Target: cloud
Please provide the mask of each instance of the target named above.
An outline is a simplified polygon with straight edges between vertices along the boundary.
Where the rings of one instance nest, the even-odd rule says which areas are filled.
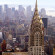
[[[46,11],[46,14],[49,16],[54,16],[55,18],[55,12]]]

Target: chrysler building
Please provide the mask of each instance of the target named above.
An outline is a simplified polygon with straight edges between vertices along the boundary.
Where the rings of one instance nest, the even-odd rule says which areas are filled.
[[[28,54],[31,55],[44,55],[44,25],[42,20],[43,19],[39,17],[39,15],[37,5],[37,0],[36,1],[35,10],[34,15],[32,19],[31,27],[30,28],[30,32],[29,41]]]

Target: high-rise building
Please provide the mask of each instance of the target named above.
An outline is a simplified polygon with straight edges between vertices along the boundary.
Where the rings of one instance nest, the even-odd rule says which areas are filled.
[[[3,11],[2,5],[0,5],[0,20],[4,19],[3,18],[3,13],[2,15]]]
[[[54,45],[53,51],[53,55],[55,55],[55,47]]]
[[[12,11],[15,12],[15,8],[13,6]]]
[[[8,5],[4,5],[4,10],[6,13],[8,9]]]
[[[19,5],[19,11],[24,11],[25,10],[23,6],[21,5]]]
[[[42,18],[44,24],[44,28],[48,29],[47,28],[48,22],[48,18]]]
[[[46,17],[46,11],[43,7],[40,12],[40,16],[45,17]]]
[[[17,18],[22,19],[26,20],[24,19],[26,19],[25,14],[25,8],[21,5],[19,5],[19,8],[18,13],[19,17]]]
[[[44,25],[44,36],[48,35],[47,34],[47,30],[48,22],[48,18],[42,18]]]
[[[30,13],[31,15],[31,6],[28,6],[27,9],[27,13]]]
[[[29,48],[28,49],[29,55],[44,55],[44,27],[42,19],[40,19],[37,6],[37,0],[36,1],[36,3],[34,15],[33,17],[31,26],[30,31],[29,44]]]
[[[2,6],[0,4],[0,14],[2,14]]]
[[[26,14],[27,18],[28,21],[29,19],[29,22],[32,18],[32,13],[31,6],[28,6],[26,9],[27,16]]]

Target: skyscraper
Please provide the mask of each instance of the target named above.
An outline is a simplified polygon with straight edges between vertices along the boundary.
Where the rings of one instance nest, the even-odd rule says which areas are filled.
[[[26,19],[25,14],[25,8],[21,5],[19,5],[19,11],[18,9],[19,19],[21,19],[25,20]]]
[[[47,30],[48,22],[48,18],[42,18],[44,24],[44,28],[46,28]]]
[[[2,6],[0,4],[0,14],[2,14]]]
[[[15,8],[13,6],[12,11],[15,12]]]
[[[29,48],[28,49],[29,55],[44,55],[44,27],[42,19],[40,19],[37,6],[37,0],[36,1],[36,3],[34,15],[32,21],[30,31],[29,44]]]
[[[3,11],[2,5],[0,5],[0,20],[4,19],[3,18],[3,13],[2,15]]]
[[[4,5],[4,10],[6,13],[8,9],[8,5]]]
[[[22,12],[23,11],[24,13],[25,10],[23,6],[21,5],[19,5],[19,11]]]
[[[32,17],[32,13],[31,6],[28,6],[26,9],[27,16],[26,14],[27,17],[28,18],[26,19],[30,21]]]
[[[53,50],[53,55],[55,55],[55,44]]]
[[[47,30],[48,22],[48,18],[42,18],[44,25],[44,39],[47,34]]]

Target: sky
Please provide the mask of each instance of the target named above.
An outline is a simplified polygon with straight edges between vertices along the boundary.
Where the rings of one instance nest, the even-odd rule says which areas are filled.
[[[34,7],[35,3],[36,0],[0,0],[0,4],[12,4],[21,5],[19,4],[26,5],[33,5]],[[38,0],[38,6],[43,7],[55,8],[55,0]]]
[[[2,5],[7,4],[11,6],[15,6],[15,7],[19,5],[21,5],[26,6],[31,5],[33,9],[35,6],[35,2],[36,0],[5,0],[0,0],[0,5]],[[38,7],[39,9],[44,8],[45,8],[49,15],[49,11],[47,10],[50,10],[55,11],[55,0],[38,0],[36,1],[38,1]],[[55,14],[55,13],[54,12],[54,14]]]

